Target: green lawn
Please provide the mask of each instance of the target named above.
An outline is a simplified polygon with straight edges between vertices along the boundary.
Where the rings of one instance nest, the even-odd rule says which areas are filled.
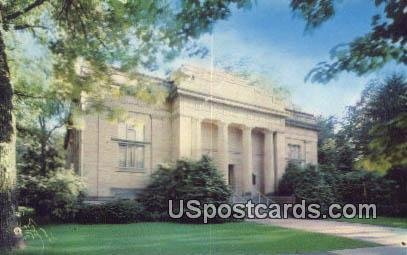
[[[392,227],[407,228],[407,218],[395,217],[385,217],[379,216],[375,219],[357,219],[359,218],[348,219],[342,218],[338,220],[343,221],[354,223],[368,224]]]
[[[53,240],[45,243],[45,249],[42,248],[42,243],[38,240],[28,242],[28,247],[23,251],[19,251],[18,254],[93,254],[97,255],[112,254],[153,255],[157,254],[164,255],[203,254],[270,254],[304,252],[318,252],[339,249],[373,246],[377,246],[376,244],[320,234],[242,222],[243,223],[235,223],[211,225],[195,225],[164,223],[143,223],[123,225],[65,225],[49,226],[44,228]]]

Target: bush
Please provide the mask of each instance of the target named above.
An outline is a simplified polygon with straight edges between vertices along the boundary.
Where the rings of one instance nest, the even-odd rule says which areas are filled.
[[[373,203],[382,205],[394,203],[393,196],[393,192],[394,182],[385,178],[381,176],[377,173],[358,170],[360,171],[354,171],[343,174],[341,182],[337,183],[338,191],[338,199],[343,203],[349,203],[353,204],[362,203]]]
[[[297,201],[304,200],[306,201],[306,204],[312,203],[316,203],[321,205],[321,210],[324,211],[328,208],[329,204],[333,203],[335,200],[335,196],[330,185],[326,180],[325,173],[318,170],[315,166],[309,165],[302,167],[296,164],[289,163],[287,167],[286,172],[283,176],[279,184],[278,191],[278,195],[295,195]]]
[[[78,210],[75,216],[75,222],[83,224],[123,224],[137,222],[141,217],[142,210],[140,205],[134,201],[128,200],[119,200],[101,204],[83,204]]]
[[[17,216],[21,225],[26,225],[30,223],[30,221],[35,221],[35,211],[33,208],[27,207],[19,206],[17,212]]]
[[[383,205],[379,204],[377,207],[377,214],[380,215],[384,216],[403,217],[407,217],[407,203],[398,203],[396,204],[390,204]]]
[[[26,206],[34,208],[36,214],[41,221],[49,221],[66,222],[72,220],[77,210],[78,205],[82,200],[84,196],[85,185],[80,177],[78,176],[71,170],[60,169],[50,173],[46,177],[39,176],[37,177],[25,175],[21,175],[19,181],[19,191],[20,205]]]
[[[386,179],[391,180],[395,182],[395,187],[394,191],[395,197],[399,203],[402,203],[407,204],[407,166],[399,166],[397,167],[392,168],[394,169],[389,170],[386,176],[385,175]]]
[[[398,205],[394,195],[395,182],[385,178],[374,172],[360,171],[343,172],[330,169],[319,170],[314,166],[308,165],[304,167],[289,163],[285,172],[279,184],[278,191],[278,195],[295,195],[297,200],[305,199],[307,203],[316,203],[320,204],[323,211],[328,207],[330,203],[351,204],[367,203],[372,204],[376,204],[378,209],[377,212],[382,215],[401,215],[405,210],[404,205]]]
[[[167,167],[161,166],[152,176],[152,181],[143,192],[140,196],[138,200],[142,205],[144,209],[144,219],[151,221],[166,221],[171,220],[168,214],[169,205],[168,207],[169,200],[173,200],[175,206],[179,205],[178,201],[182,200],[186,201],[191,200],[198,200],[203,206],[203,203],[214,203],[216,206],[222,203],[228,203],[231,193],[224,181],[223,175],[221,176],[212,162],[208,157],[204,156],[200,161],[181,160],[177,161],[176,165],[172,167]],[[196,219],[194,220],[183,217],[175,221],[186,222],[202,222],[202,219]],[[211,222],[219,222],[224,221],[223,219],[215,219]]]
[[[304,169],[300,167],[300,165],[289,162],[286,168],[286,170],[279,183],[278,188],[277,195],[286,196],[290,196],[295,194],[295,186],[296,186],[298,182],[298,177],[303,173]]]

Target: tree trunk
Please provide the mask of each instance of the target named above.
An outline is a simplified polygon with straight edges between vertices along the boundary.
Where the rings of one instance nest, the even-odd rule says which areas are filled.
[[[39,118],[40,128],[40,140],[39,138],[40,146],[40,150],[41,148],[40,155],[40,172],[41,176],[46,176],[47,172],[46,157],[46,148],[48,140],[48,136],[46,128],[45,120],[44,118],[40,116]]]
[[[15,138],[15,123],[12,115],[13,105],[12,103],[13,91],[10,79],[9,71],[5,49],[6,49],[1,28],[0,29],[0,250],[11,249],[15,244],[14,228],[17,226],[17,222],[15,214],[16,208],[15,189],[16,179]]]

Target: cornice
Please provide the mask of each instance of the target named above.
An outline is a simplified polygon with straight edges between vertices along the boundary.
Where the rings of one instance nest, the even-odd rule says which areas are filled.
[[[207,102],[211,102],[229,106],[257,112],[265,114],[269,114],[285,118],[289,116],[289,113],[284,110],[284,111],[268,108],[251,104],[243,103],[237,101],[216,96],[213,96],[201,93],[183,88],[178,88],[171,93],[171,98],[173,99],[178,96],[184,96],[199,99]]]

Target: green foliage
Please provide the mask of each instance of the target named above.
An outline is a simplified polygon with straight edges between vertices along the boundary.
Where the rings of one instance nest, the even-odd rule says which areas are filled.
[[[403,203],[407,204],[407,167],[402,167],[401,166],[390,169],[385,176],[385,178],[391,180],[395,183],[394,187],[393,192],[396,197],[395,199],[402,203]]]
[[[354,106],[349,108],[344,127],[344,131],[355,147],[357,164],[357,167],[381,172],[385,172],[391,168],[406,164],[407,124],[406,111],[407,113],[407,81],[403,75],[393,75],[382,81],[372,81],[362,93],[360,101]]]
[[[320,205],[322,210],[326,210],[330,204],[335,201],[335,195],[332,188],[326,180],[325,173],[320,171],[315,166],[309,165],[302,167],[293,163],[289,163],[286,169],[286,173],[285,173],[280,181],[278,189],[278,193],[282,195],[295,195],[297,200],[305,200],[307,204],[310,203],[316,203]]]
[[[29,224],[29,222],[34,220],[36,217],[34,208],[29,207],[19,206],[17,211],[17,215],[20,223],[21,225],[25,225]]]
[[[21,175],[18,184],[20,204],[24,206],[28,206],[34,208],[37,216],[42,219],[46,220],[48,219],[56,221],[67,221],[71,220],[77,210],[77,205],[83,197],[85,189],[83,181],[71,170],[60,169],[50,173],[46,177],[40,176]]]
[[[117,113],[108,103],[114,93],[112,74],[117,71],[111,67],[118,67],[121,71],[136,72],[143,68],[151,70],[156,68],[157,62],[170,60],[186,47],[188,52],[193,55],[199,54],[200,50],[193,42],[200,34],[210,31],[214,22],[228,17],[233,4],[240,8],[246,6],[249,1],[243,0],[225,0],[185,1],[177,2],[161,0],[152,1],[118,0],[104,1],[72,0],[37,0],[33,1],[21,0],[1,0],[0,5],[1,26],[0,34],[0,106],[0,187],[10,193],[15,181],[16,172],[14,159],[15,145],[14,135],[16,130],[12,115],[14,97],[12,81],[22,85],[41,85],[41,77],[35,73],[32,77],[21,75],[21,71],[31,70],[23,67],[13,45],[21,43],[13,37],[17,34],[32,34],[30,49],[38,49],[40,45],[50,57],[46,59],[53,65],[49,75],[50,85],[48,89],[52,92],[52,99],[67,107],[70,113],[68,123],[72,128],[76,123],[74,113],[82,113],[81,103],[84,95],[89,98],[85,113],[104,110]],[[3,225],[0,229],[0,245],[3,246],[3,238],[11,239],[11,231]],[[27,91],[31,86],[23,86],[16,93],[27,97],[38,96]],[[7,219],[1,222],[15,221],[9,217],[12,213],[4,215]],[[5,36],[11,38],[11,42],[5,40]],[[147,95],[144,89],[140,95]],[[10,64],[10,59],[17,65]],[[20,74],[24,79],[19,80]]]
[[[353,171],[347,173],[341,174],[338,179],[340,180],[336,183],[338,192],[338,199],[343,203],[349,203],[353,204],[360,203],[391,204],[394,201],[393,196],[393,190],[395,186],[395,183],[387,179],[376,173],[369,172],[363,171]]]
[[[343,129],[339,129],[339,131],[335,131],[335,129],[340,123],[332,116],[327,117],[319,116],[317,119],[317,125],[319,129],[318,136],[318,162],[321,169],[328,169],[346,171],[352,171],[356,155],[352,142],[346,135]]]
[[[161,166],[152,176],[151,182],[142,193],[138,199],[143,206],[145,219],[156,221],[170,220],[168,213],[168,208],[169,200],[173,200],[173,205],[177,207],[179,199],[186,201],[191,200],[198,200],[203,206],[203,203],[211,203],[218,205],[221,203],[228,203],[231,193],[224,181],[223,176],[221,176],[211,160],[205,155],[201,160],[197,161],[185,160],[178,160],[175,166],[167,167]],[[184,217],[178,220],[184,222],[192,220],[187,219],[184,213]],[[197,219],[196,222],[202,222],[202,219]],[[216,219],[216,223],[222,219]]]
[[[75,215],[75,222],[83,224],[124,224],[136,222],[141,218],[142,208],[139,204],[134,201],[126,200],[118,200],[110,202],[101,204],[82,204]]]
[[[394,74],[383,81],[375,80],[370,82],[364,91],[362,92],[361,99],[353,106],[348,107],[347,114],[342,123],[338,123],[339,129],[335,131],[336,120],[331,117],[325,118],[319,117],[318,122],[318,126],[320,130],[318,136],[318,160],[322,169],[326,168],[344,171],[349,171],[357,169],[362,169],[376,171],[382,173],[386,172],[393,168],[405,167],[407,164],[407,93],[407,82],[403,75]]]
[[[372,17],[371,30],[356,38],[348,44],[342,44],[337,46],[330,51],[332,62],[325,61],[320,63],[307,75],[306,79],[326,83],[333,79],[342,71],[349,71],[361,75],[380,69],[386,64],[392,61],[401,64],[407,64],[407,31],[404,26],[407,22],[407,16],[405,12],[407,5],[405,1],[397,0],[379,0],[373,2],[379,12]],[[339,1],[335,0],[291,0],[291,7],[293,12],[300,15],[306,22],[306,29],[309,30],[316,28],[334,16]]]
[[[229,18],[233,7],[242,8],[249,7],[251,0],[169,1],[164,0],[150,1],[89,1],[85,0],[75,1],[54,0],[29,2],[23,1],[6,1],[2,6],[3,27],[9,39],[6,43],[9,55],[16,65],[11,64],[12,80],[25,84],[40,84],[42,73],[48,74],[48,80],[42,84],[43,88],[47,87],[53,94],[52,98],[65,103],[70,111],[78,113],[79,103],[84,92],[89,98],[85,112],[106,111],[113,116],[119,106],[114,107],[106,102],[114,96],[121,96],[126,93],[148,103],[162,99],[161,92],[152,91],[141,75],[137,75],[139,71],[156,69],[160,63],[171,60],[183,51],[190,55],[201,55],[208,52],[195,42],[200,35],[211,31],[214,23],[218,20]],[[20,71],[25,64],[33,65],[22,60],[28,55],[18,49],[23,37],[30,38],[32,43],[25,47],[41,49],[35,58],[46,60],[43,68],[32,67],[27,70],[43,70],[31,76],[24,75],[19,79]],[[118,93],[114,92],[112,75],[118,72],[125,72],[139,82],[132,90],[124,89]],[[31,88],[18,86],[19,94],[25,95]]]
[[[303,170],[299,164],[296,164],[289,162],[286,168],[285,172],[280,181],[278,187],[278,194],[286,196],[295,194],[295,186],[298,182],[298,178],[300,174],[301,174]]]
[[[325,118],[322,116],[318,116],[317,121],[317,125],[319,129],[318,134],[318,160],[319,164],[326,166],[337,166],[337,154],[334,128],[338,121],[332,116]]]
[[[376,204],[382,208],[387,206],[386,211],[379,209],[379,213],[395,214],[399,209],[397,198],[394,196],[396,187],[395,182],[382,176],[377,173],[364,171],[355,171],[347,172],[330,169],[320,170],[314,166],[301,166],[290,163],[287,167],[286,171],[279,183],[278,192],[279,195],[295,195],[297,200],[305,199],[307,203],[316,203],[321,205],[322,210],[326,210],[331,203],[349,204],[370,203]]]
[[[313,0],[309,1],[299,0],[292,0],[290,5],[292,10],[296,13],[300,15],[305,19],[306,23],[306,29],[312,29],[317,27],[334,16],[335,12],[334,0],[323,1]]]
[[[17,145],[17,163],[18,175],[29,175],[34,177],[39,176],[44,176],[51,172],[52,172],[65,166],[65,152],[63,146],[63,138],[61,134],[55,134],[48,138],[47,141],[39,141],[38,136],[34,136],[35,130],[27,129],[21,129],[18,134]]]

